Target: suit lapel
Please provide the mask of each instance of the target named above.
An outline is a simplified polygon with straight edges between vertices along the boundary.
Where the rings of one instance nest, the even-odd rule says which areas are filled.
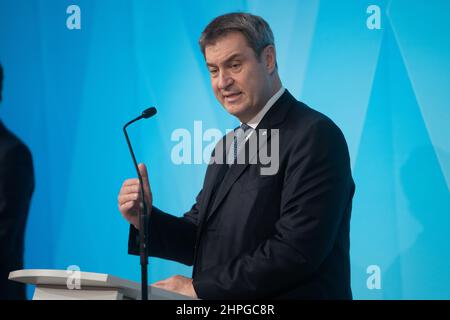
[[[217,191],[217,195],[209,213],[208,212],[207,220],[213,215],[220,205],[225,198],[229,191],[236,181],[252,162],[251,160],[257,156],[259,150],[265,146],[269,142],[270,138],[270,131],[267,131],[267,140],[266,138],[262,144],[259,139],[258,148],[254,148],[249,154],[248,159],[245,164],[235,164],[231,166],[226,174],[222,183]],[[245,148],[242,148],[241,152],[245,152]]]
[[[227,158],[226,151],[229,149],[234,137],[234,131],[231,131],[216,145],[209,163],[205,179],[205,184],[204,188],[205,194],[202,207],[203,209],[200,215],[200,221],[203,221],[204,216],[207,215],[207,211],[211,206],[210,202],[212,197],[213,191],[218,192],[217,187],[223,180],[224,176],[223,171],[229,170],[227,166],[226,159]]]

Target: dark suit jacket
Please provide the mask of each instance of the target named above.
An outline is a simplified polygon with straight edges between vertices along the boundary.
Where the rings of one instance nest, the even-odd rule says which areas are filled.
[[[351,173],[347,144],[341,131],[329,118],[297,101],[287,90],[265,115],[257,129],[267,129],[268,140],[275,138],[269,129],[279,129],[279,170],[275,175],[265,176],[260,174],[261,164],[235,164],[228,169],[226,164],[210,164],[207,169],[203,187],[190,211],[180,218],[165,213],[153,206],[149,236],[149,250],[151,255],[176,261],[193,266],[193,285],[200,299],[214,299],[279,298],[284,299],[351,299],[349,245],[349,234],[352,199],[355,188]],[[131,226],[129,242],[129,253],[138,255],[138,232]],[[270,146],[269,142],[259,148],[258,153]]]
[[[8,280],[9,272],[23,268],[24,238],[25,229],[29,206],[34,186],[34,174],[31,154],[28,148],[0,122],[0,299],[25,299],[25,285]]]

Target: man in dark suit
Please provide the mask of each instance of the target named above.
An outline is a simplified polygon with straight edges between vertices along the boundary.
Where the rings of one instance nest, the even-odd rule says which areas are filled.
[[[210,73],[212,86],[216,97],[228,112],[240,119],[241,127],[227,135],[216,147],[206,173],[203,187],[190,211],[180,218],[165,213],[152,205],[152,196],[145,165],[138,166],[143,175],[145,200],[150,208],[149,255],[194,265],[192,279],[178,275],[156,283],[157,287],[204,299],[280,298],[285,299],[351,299],[349,245],[349,233],[352,199],[355,188],[351,174],[348,150],[343,134],[329,118],[298,101],[283,87],[278,75],[273,35],[268,24],[261,18],[250,14],[235,13],[217,17],[206,27],[199,41]],[[121,188],[118,199],[120,212],[130,222],[129,253],[138,254],[138,220],[136,215],[140,199],[138,179],[127,179]],[[270,154],[275,166],[267,172],[267,162],[257,161],[264,154]],[[243,163],[235,156],[244,155]]]
[[[23,269],[24,238],[25,229],[31,197],[34,189],[34,174],[31,154],[28,148],[12,133],[0,122],[0,299],[25,299],[25,285],[8,280],[9,271]],[[0,64],[0,102],[2,101],[3,73],[3,69]]]

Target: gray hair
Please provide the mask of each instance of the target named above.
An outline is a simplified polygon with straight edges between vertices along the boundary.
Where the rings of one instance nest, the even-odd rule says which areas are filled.
[[[257,58],[259,59],[264,48],[270,45],[274,45],[274,37],[271,29],[268,23],[262,18],[258,16],[246,13],[240,13],[236,12],[223,15],[217,17],[208,24],[202,33],[198,43],[204,56],[206,46],[214,44],[217,40],[231,32],[240,32],[246,39],[249,45],[253,50]]]

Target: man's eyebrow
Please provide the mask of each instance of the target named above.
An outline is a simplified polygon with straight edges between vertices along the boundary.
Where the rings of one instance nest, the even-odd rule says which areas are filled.
[[[236,53],[237,54],[233,54],[224,61],[224,63],[228,63],[229,62],[236,59],[242,58],[242,54]],[[209,67],[214,67],[217,65],[210,63],[207,62],[206,65]]]

